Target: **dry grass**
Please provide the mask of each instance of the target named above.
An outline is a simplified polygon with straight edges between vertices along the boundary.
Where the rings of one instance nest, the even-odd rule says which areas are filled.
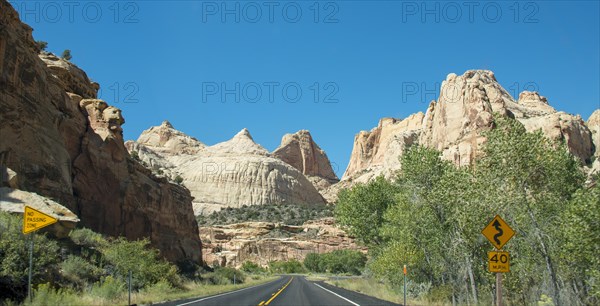
[[[165,290],[153,290],[153,288],[132,294],[132,303],[137,304],[145,304],[189,298],[207,296],[241,289],[265,283],[277,279],[279,276],[269,276],[256,279],[248,277],[245,283],[235,285],[231,284],[223,285],[210,285],[202,283],[189,282],[184,285],[185,290],[179,290],[171,292],[165,292]]]
[[[371,296],[384,300],[400,304],[404,301],[402,292],[393,290],[390,286],[372,279],[364,278],[350,278],[352,279],[330,280],[326,281],[326,283],[349,290]],[[447,304],[441,303],[437,303],[429,301],[417,300],[407,297],[407,305],[437,305],[441,306]]]
[[[229,284],[225,285],[215,285],[202,283],[190,282],[185,283],[182,289],[176,289],[171,287],[166,283],[162,282],[138,292],[132,293],[131,299],[132,304],[149,304],[167,301],[207,296],[241,289],[265,283],[277,279],[279,276],[248,276],[245,283],[236,285]],[[82,293],[65,290],[55,290],[45,287],[41,290],[37,290],[32,302],[26,301],[24,305],[91,305],[95,306],[112,305],[127,305],[128,300],[128,296],[127,292],[120,291],[118,294],[111,298],[100,296],[91,292]]]

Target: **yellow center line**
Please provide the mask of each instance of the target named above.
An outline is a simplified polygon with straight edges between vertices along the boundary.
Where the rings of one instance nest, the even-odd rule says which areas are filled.
[[[259,304],[257,305],[260,306],[265,306],[269,305],[269,303],[277,297],[292,281],[294,277],[293,277],[277,292],[272,294],[272,296],[267,302],[263,301]]]

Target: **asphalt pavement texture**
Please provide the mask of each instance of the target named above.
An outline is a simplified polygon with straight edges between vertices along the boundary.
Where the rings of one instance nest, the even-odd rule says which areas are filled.
[[[224,293],[211,296],[194,298],[167,302],[153,305],[170,306],[243,306],[251,305],[254,306],[306,306],[310,305],[317,306],[356,306],[379,305],[401,305],[378,299],[373,297],[320,282],[314,282],[306,280],[304,276],[298,275],[286,275],[278,279],[264,284]]]

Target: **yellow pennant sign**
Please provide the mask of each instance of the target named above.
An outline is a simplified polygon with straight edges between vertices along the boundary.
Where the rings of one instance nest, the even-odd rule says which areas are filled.
[[[500,216],[496,215],[494,219],[483,229],[482,234],[499,250],[514,236],[515,232]]]
[[[28,206],[25,206],[24,211],[22,232],[25,234],[38,230],[42,228],[50,225],[56,223],[58,219],[32,208]]]
[[[490,272],[505,273],[510,272],[510,257],[508,252],[496,251],[489,251],[488,254],[488,268]]]

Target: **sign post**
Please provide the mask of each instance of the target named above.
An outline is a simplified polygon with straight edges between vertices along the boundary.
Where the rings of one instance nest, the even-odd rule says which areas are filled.
[[[30,235],[30,239],[29,258],[29,262],[28,281],[28,296],[31,304],[32,300],[32,293],[31,289],[32,277],[33,255],[33,250],[34,244],[33,235]]]
[[[502,306],[502,273],[506,273],[510,271],[510,254],[507,252],[500,251],[505,244],[514,236],[515,232],[499,215],[496,215],[494,219],[482,230],[482,234],[490,241],[495,248],[495,251],[488,252],[488,267],[489,271],[496,274],[496,306]]]
[[[406,295],[407,295],[406,291],[407,287],[406,281],[407,273],[407,266],[405,265],[403,266],[404,282],[404,304],[402,305],[406,306]]]
[[[31,285],[32,281],[33,259],[33,255],[34,241],[33,232],[50,225],[56,223],[58,219],[37,210],[26,205],[24,208],[22,234],[30,234],[29,236],[30,240],[29,257],[28,284],[28,296],[31,303],[32,301],[32,292]]]

